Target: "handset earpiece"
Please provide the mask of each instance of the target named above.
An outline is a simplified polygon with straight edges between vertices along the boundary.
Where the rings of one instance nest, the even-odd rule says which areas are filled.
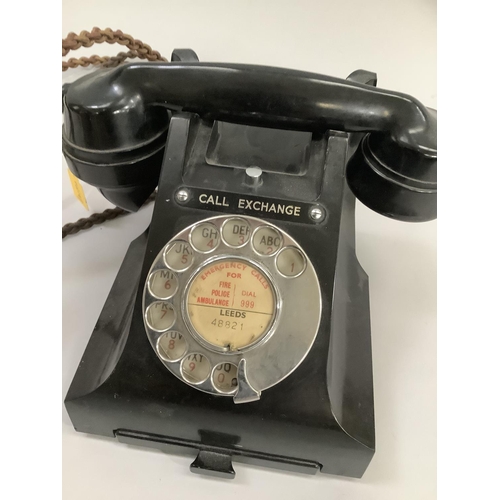
[[[64,115],[63,138],[63,151],[70,169],[77,177],[98,188],[105,198],[115,205],[128,211],[135,212],[143,205],[157,185],[160,172],[171,113],[167,108],[153,101],[145,99],[141,92],[132,88],[125,89],[115,80],[119,78],[121,68],[117,69],[99,70],[70,84],[63,85],[63,111]],[[198,62],[198,55],[191,49],[174,49],[171,56],[172,61]],[[141,81],[140,86],[148,86],[148,81]]]
[[[432,220],[437,217],[437,152],[431,152],[423,154],[397,144],[390,136],[379,133],[370,133],[363,138],[359,146],[347,165],[346,170],[347,181],[355,196],[364,204],[373,210],[388,217],[407,222],[422,222]]]
[[[145,101],[140,94],[131,92],[124,94],[112,84],[96,85],[101,79],[106,79],[115,70],[100,70],[95,73],[82,78],[66,88],[63,100],[64,123],[63,128],[63,152],[70,169],[78,178],[98,188],[105,198],[115,205],[129,211],[134,212],[138,210],[157,186],[170,118],[169,109]]]

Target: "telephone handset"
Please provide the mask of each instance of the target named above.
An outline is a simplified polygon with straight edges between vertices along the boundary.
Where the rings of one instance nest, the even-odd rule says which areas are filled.
[[[150,229],[131,244],[67,396],[65,403],[76,430],[116,437],[119,441],[196,455],[191,471],[233,477],[232,459],[292,470],[361,477],[374,452],[373,390],[367,277],[356,260],[354,248],[354,196],[377,212],[403,221],[424,221],[436,218],[436,113],[409,96],[375,88],[376,74],[358,70],[345,80],[297,71],[248,65],[200,63],[192,50],[174,52],[176,63],[131,64],[89,75],[64,88],[63,152],[74,175],[95,186],[113,203],[130,211],[137,210],[158,185],[158,193]]]
[[[244,124],[313,131],[337,130],[367,133],[357,155],[353,158],[347,171],[348,183],[358,199],[379,213],[398,219],[412,221],[424,221],[436,218],[436,169],[437,151],[436,111],[427,108],[411,96],[379,89],[356,81],[358,73],[350,80],[270,67],[192,62],[128,64],[115,69],[92,74],[74,83],[66,91],[64,113],[63,150],[75,174],[98,186],[102,183],[104,195],[112,202],[131,210],[139,208],[156,183],[162,156],[155,153],[163,149],[171,112],[192,112],[203,118]],[[123,199],[117,188],[123,186],[128,199]]]

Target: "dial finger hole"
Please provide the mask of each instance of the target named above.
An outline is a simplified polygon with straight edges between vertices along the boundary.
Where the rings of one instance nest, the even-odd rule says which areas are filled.
[[[198,353],[194,353],[187,356],[182,360],[181,367],[181,373],[183,377],[188,383],[195,384],[200,384],[206,380],[210,374],[211,366],[209,360],[203,355]]]
[[[221,363],[217,365],[212,373],[212,383],[215,388],[221,393],[230,394],[236,391],[238,386],[237,373],[237,366],[231,363]]]
[[[146,320],[149,327],[156,331],[162,332],[172,327],[176,318],[175,311],[170,303],[161,301],[156,301],[147,308],[146,315]]]
[[[164,253],[164,260],[166,265],[172,270],[180,272],[187,270],[193,264],[194,255],[191,246],[186,241],[178,240],[168,245]]]
[[[278,251],[281,246],[282,242],[282,238],[280,234],[274,229],[270,227],[266,226],[262,226],[255,231],[252,239],[252,243],[255,251],[259,254],[264,256],[273,255]]]
[[[289,247],[282,250],[278,255],[276,259],[276,266],[278,270],[283,276],[292,278],[300,275],[304,271],[306,262],[303,254],[297,249],[292,247]]]
[[[187,348],[187,343],[183,336],[178,331],[172,331],[164,334],[158,339],[157,346],[157,350],[161,358],[167,361],[172,362],[180,360],[186,352]]]
[[[176,275],[171,271],[167,269],[162,269],[156,271],[151,274],[148,280],[148,288],[151,294],[156,298],[165,299],[171,298],[177,291],[178,287],[178,280]]]
[[[222,235],[223,239],[227,245],[237,248],[244,246],[248,241],[250,237],[250,224],[245,220],[241,218],[230,218],[224,222],[222,229]]]
[[[190,237],[192,246],[198,251],[202,253],[207,253],[211,252],[216,249],[219,244],[220,240],[220,234],[217,228],[213,224],[209,223],[202,223],[195,227],[191,232]]]

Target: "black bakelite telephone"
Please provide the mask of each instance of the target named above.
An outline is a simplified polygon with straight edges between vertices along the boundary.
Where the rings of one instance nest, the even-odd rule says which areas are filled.
[[[67,394],[65,404],[76,431],[114,437],[120,441],[194,456],[191,471],[233,478],[232,460],[309,473],[321,472],[361,478],[373,455],[375,446],[368,279],[356,259],[354,237],[354,196],[380,214],[407,222],[436,219],[436,113],[408,95],[375,88],[376,74],[356,70],[346,80],[286,69],[238,64],[200,63],[193,50],[175,50],[172,63],[134,63],[86,75],[64,89],[63,153],[73,174],[99,189],[109,201],[129,211],[137,211],[157,186],[158,191],[150,228],[131,244]]]

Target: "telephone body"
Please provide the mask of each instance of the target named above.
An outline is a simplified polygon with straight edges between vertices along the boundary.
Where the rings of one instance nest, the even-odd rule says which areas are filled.
[[[99,188],[106,198],[129,211],[136,211],[157,186],[158,191],[150,228],[131,244],[64,401],[76,431],[113,437],[119,441],[193,456],[192,472],[234,478],[233,460],[293,471],[361,477],[375,452],[375,439],[368,278],[356,259],[354,232],[355,196],[378,213],[404,221],[424,221],[436,218],[436,113],[408,95],[376,89],[376,75],[360,69],[344,80],[303,72],[258,66],[200,63],[193,50],[174,50],[172,63],[134,63],[93,73],[64,88],[63,152],[74,175]]]

